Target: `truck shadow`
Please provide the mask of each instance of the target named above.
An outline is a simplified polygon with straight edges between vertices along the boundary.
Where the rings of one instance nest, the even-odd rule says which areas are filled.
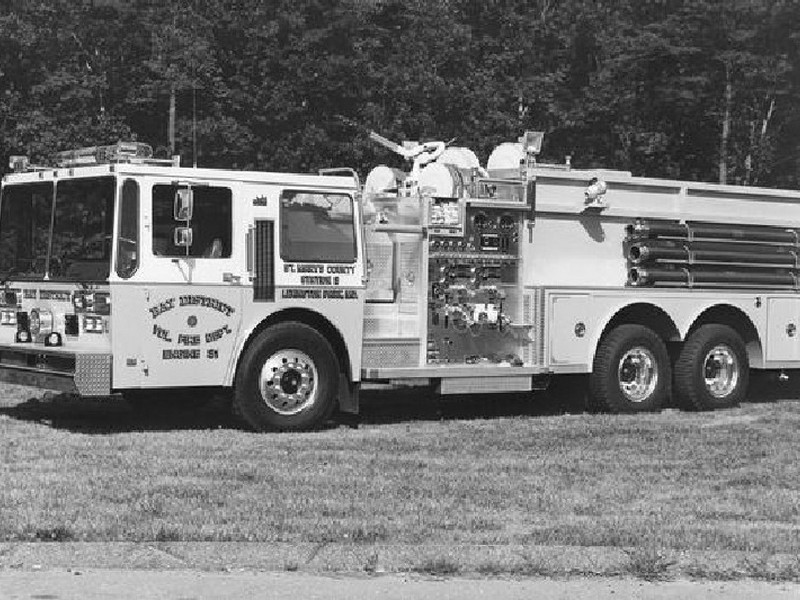
[[[585,396],[573,393],[565,393],[559,390],[516,393],[440,396],[427,389],[413,390],[399,390],[364,393],[361,400],[360,422],[366,424],[389,424],[410,421],[439,421],[485,419],[522,416],[539,417],[566,414],[579,414],[587,412]]]
[[[135,407],[121,397],[86,398],[65,394],[44,393],[36,395],[14,405],[0,407],[0,415],[57,429],[89,434],[108,434],[141,431],[197,430],[219,429],[248,430],[247,425],[232,413],[229,398],[214,398],[207,402],[194,405],[185,402],[173,403],[166,401],[157,406]],[[361,413],[356,420],[344,415],[337,415],[324,429],[361,424],[379,425],[415,421],[441,421],[495,418],[513,416],[539,416],[583,412],[581,402],[564,397],[555,398],[547,392],[516,394],[447,396],[442,397],[424,389],[373,391],[362,393]]]
[[[416,421],[441,421],[487,419],[509,417],[540,417],[590,412],[587,407],[584,377],[564,378],[550,389],[536,392],[487,395],[440,396],[425,388],[397,390],[364,391],[361,400],[361,413],[356,420],[340,414],[323,429],[331,429],[341,426],[384,425]],[[217,429],[248,430],[248,426],[232,413],[229,398],[216,397],[199,404],[165,402],[161,405],[136,409],[121,397],[94,399],[61,394],[44,393],[10,406],[0,406],[0,416],[78,433],[107,434],[142,431],[202,430]],[[795,372],[788,381],[779,380],[774,374],[753,373],[747,402],[763,403],[800,398],[800,372]]]
[[[171,406],[165,401],[163,408],[136,409],[121,397],[96,398],[85,398],[64,394],[46,394],[32,397],[18,404],[0,407],[0,414],[18,420],[32,422],[53,428],[79,433],[96,434],[107,434],[140,431],[198,430],[211,429],[244,429],[244,425],[233,416],[227,403],[214,400],[194,408],[183,404]]]

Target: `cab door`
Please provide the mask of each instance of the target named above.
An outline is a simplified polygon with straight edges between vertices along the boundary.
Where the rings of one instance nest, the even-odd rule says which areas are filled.
[[[196,181],[180,182],[151,179],[141,182],[141,254],[139,269],[129,280],[124,294],[120,293],[116,308],[115,377],[116,387],[172,387],[224,385],[232,368],[235,343],[240,330],[243,287],[248,281],[245,266],[244,234],[234,199],[236,184]]]

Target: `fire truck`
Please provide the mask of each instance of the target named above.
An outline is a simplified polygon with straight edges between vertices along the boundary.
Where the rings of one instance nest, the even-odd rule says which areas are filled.
[[[230,392],[237,410],[255,430],[297,430],[317,427],[337,411],[357,414],[362,387],[424,387],[440,394],[485,394],[532,391],[563,375],[585,374],[591,399],[611,412],[655,411],[673,401],[693,409],[708,410],[736,405],[746,394],[750,370],[800,368],[800,192],[637,177],[628,172],[580,169],[537,162],[543,135],[528,131],[521,138],[496,147],[484,167],[472,151],[435,142],[398,145],[374,133],[373,139],[407,160],[406,170],[377,165],[362,182],[354,171],[339,168],[314,174],[287,174],[181,167],[179,160],[155,159],[146,144],[126,142],[59,153],[47,166],[31,166],[25,157],[12,157],[12,171],[3,177],[0,213],[0,380],[94,396],[161,397],[212,389]]]

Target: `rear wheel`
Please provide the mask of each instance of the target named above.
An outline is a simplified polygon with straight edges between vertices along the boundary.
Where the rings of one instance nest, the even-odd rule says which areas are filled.
[[[235,388],[235,403],[239,413],[255,430],[303,430],[320,426],[330,417],[335,405],[338,377],[338,363],[329,342],[318,332],[310,326],[295,322],[287,322],[272,326],[258,334],[245,352],[236,375]]]
[[[717,324],[710,324],[699,327],[685,342],[675,366],[675,387],[678,398],[684,406],[698,410],[711,410],[735,406],[744,399],[749,381],[749,365],[745,345],[738,333],[730,327]]]
[[[618,327],[606,335],[601,341],[594,360],[593,371],[590,377],[590,392],[593,403],[609,411],[619,413],[628,413],[654,411],[660,409],[669,396],[671,374],[669,357],[664,343],[657,334],[645,326],[629,324]]]

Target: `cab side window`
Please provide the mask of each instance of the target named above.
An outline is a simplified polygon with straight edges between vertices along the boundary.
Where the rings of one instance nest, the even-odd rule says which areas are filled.
[[[187,185],[154,185],[152,197],[153,232],[153,255],[167,257],[188,256],[200,258],[227,258],[231,256],[232,242],[232,194],[229,188],[210,186],[193,186],[194,209],[191,222],[178,221],[174,220],[174,204],[176,192],[180,189],[185,189]],[[189,248],[175,245],[174,231],[177,226],[189,226],[192,231],[192,242]]]
[[[123,183],[120,204],[118,230],[116,271],[119,276],[126,279],[132,276],[138,268],[139,242],[138,230],[139,222],[139,187],[136,181],[128,179]]]
[[[298,191],[285,191],[281,194],[280,207],[281,229],[281,257],[284,261],[299,262],[328,262],[351,263],[356,261],[356,242],[354,224],[353,200],[348,194]]]

